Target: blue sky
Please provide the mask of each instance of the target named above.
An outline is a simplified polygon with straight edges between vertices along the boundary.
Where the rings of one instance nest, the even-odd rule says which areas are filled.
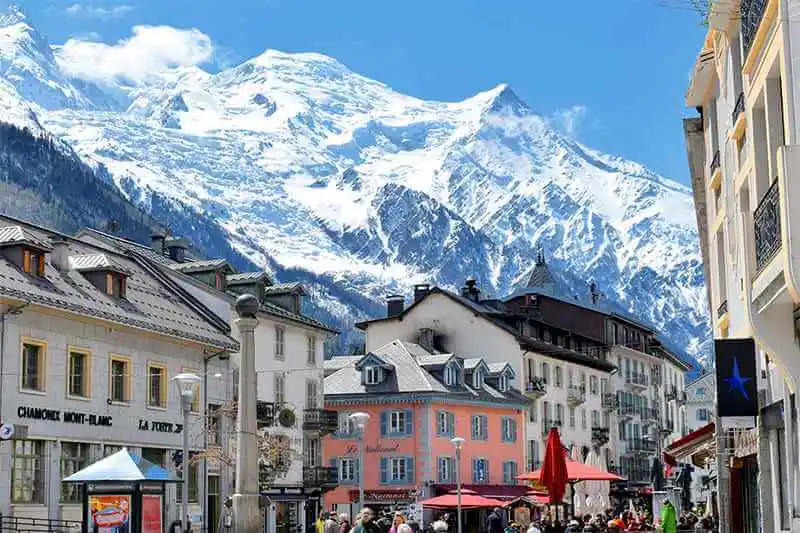
[[[179,28],[197,28],[212,39],[217,64],[234,64],[270,48],[288,51],[316,51],[335,57],[354,71],[386,83],[401,92],[428,99],[459,100],[504,82],[541,114],[561,118],[564,126],[580,141],[592,147],[638,161],[670,178],[689,183],[680,118],[692,113],[682,105],[689,74],[705,33],[698,14],[689,9],[690,0],[404,0],[400,3],[381,0],[23,0],[19,2],[36,25],[54,41],[60,43],[72,37],[113,43],[130,37],[133,25],[167,25]]]

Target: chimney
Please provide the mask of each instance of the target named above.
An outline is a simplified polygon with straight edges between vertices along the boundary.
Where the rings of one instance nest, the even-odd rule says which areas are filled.
[[[159,254],[163,254],[165,250],[164,243],[165,245],[165,233],[156,231],[151,234],[151,248]]]
[[[181,263],[185,261],[186,257],[186,251],[188,248],[188,242],[183,238],[171,238],[165,242],[169,257],[174,261]]]
[[[426,283],[427,284],[416,284],[414,287],[414,302],[418,301],[425,297],[430,291],[430,285]]]
[[[431,353],[435,352],[435,330],[431,328],[420,328],[418,334],[418,344],[427,351]]]
[[[464,288],[460,291],[462,296],[471,300],[475,302],[479,302],[480,298],[480,289],[477,287],[477,283],[475,279],[470,278],[466,280]]]
[[[597,304],[599,300],[600,294],[597,290],[597,286],[595,282],[593,281],[591,282],[590,283],[590,297],[592,304]]]
[[[60,272],[65,272],[69,270],[69,250],[67,240],[61,237],[55,237],[51,241],[52,251],[50,255],[51,259],[50,261],[53,267],[57,269]]]
[[[390,295],[386,297],[387,311],[387,317],[395,317],[399,316],[403,313],[404,309],[404,298],[402,295],[398,295]]]

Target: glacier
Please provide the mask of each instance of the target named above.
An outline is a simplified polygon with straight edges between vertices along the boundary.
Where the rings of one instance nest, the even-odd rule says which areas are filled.
[[[595,281],[607,306],[655,326],[672,350],[709,364],[710,324],[691,190],[637,163],[598,152],[565,135],[503,84],[460,102],[428,101],[399,93],[384,84],[354,73],[335,59],[316,53],[288,53],[272,50],[215,74],[193,66],[169,70],[143,84],[111,83],[104,85],[65,76],[58,47],[47,41],[18,10],[0,16],[0,119],[45,131],[67,145],[92,166],[101,166],[123,195],[144,208],[154,193],[177,201],[211,219],[228,234],[232,248],[256,265],[306,280],[322,306],[348,324],[379,312],[383,296],[429,281],[455,290],[469,277],[476,279],[485,295],[500,297],[525,284],[541,246],[566,298],[587,299],[589,282]]]

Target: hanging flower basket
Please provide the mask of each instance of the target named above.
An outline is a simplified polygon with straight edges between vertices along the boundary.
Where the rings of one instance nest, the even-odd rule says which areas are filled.
[[[278,417],[278,421],[280,425],[285,428],[289,428],[294,426],[296,422],[296,415],[290,408],[284,408],[279,411]]]

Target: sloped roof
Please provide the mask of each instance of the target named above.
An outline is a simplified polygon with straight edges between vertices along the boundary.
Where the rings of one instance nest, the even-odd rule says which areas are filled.
[[[537,287],[540,288],[553,290],[555,287],[555,280],[545,260],[543,252],[540,250],[537,255],[537,259],[535,265],[528,282],[527,286],[533,288]]]
[[[418,362],[421,366],[426,367],[437,367],[443,365],[449,361],[454,358],[454,354],[440,354],[424,355],[416,356]]]
[[[286,294],[295,293],[302,294],[306,294],[303,284],[299,282],[291,282],[287,283],[279,283],[267,286],[265,289],[265,294],[269,295]]]
[[[270,284],[272,281],[268,273],[264,271],[257,271],[255,272],[251,272],[228,274],[226,278],[228,285],[247,284],[262,281]]]
[[[355,355],[353,356],[335,356],[331,358],[324,361],[323,366],[325,370],[338,370],[349,366],[353,366],[364,357],[361,355]]]
[[[42,239],[32,232],[20,225],[10,225],[6,226],[0,226],[0,246],[8,246],[26,244],[48,251],[52,249],[51,245],[46,240]]]
[[[511,363],[505,362],[494,362],[487,365],[489,369],[490,374],[497,374],[502,372],[507,369],[511,370],[513,373],[513,369],[510,364]]]
[[[97,482],[150,481],[176,481],[167,469],[153,463],[137,455],[130,454],[126,448],[123,449],[90,465],[79,471],[63,479],[64,482]]]
[[[100,291],[79,272],[72,270],[61,272],[49,264],[45,264],[45,275],[43,279],[23,273],[13,263],[0,256],[0,295],[29,302],[44,307],[63,310],[76,314],[155,333],[225,349],[238,349],[238,343],[204,317],[197,307],[193,307],[154,274],[133,255],[112,252],[85,242],[68,237],[54,231],[25,223],[25,230],[41,241],[57,238],[64,240],[67,248],[66,253],[72,257],[106,254],[109,260],[129,273],[125,299],[115,298]],[[1,226],[8,218],[0,216]]]
[[[234,271],[227,261],[227,260],[219,258],[221,259],[199,260],[180,263],[174,262],[168,266],[172,269],[186,274],[200,272],[219,270],[225,270]]]
[[[100,270],[108,270],[121,273],[128,275],[131,272],[108,254],[104,253],[97,253],[93,254],[88,254],[68,257],[69,264],[71,269],[81,272],[95,271]]]

